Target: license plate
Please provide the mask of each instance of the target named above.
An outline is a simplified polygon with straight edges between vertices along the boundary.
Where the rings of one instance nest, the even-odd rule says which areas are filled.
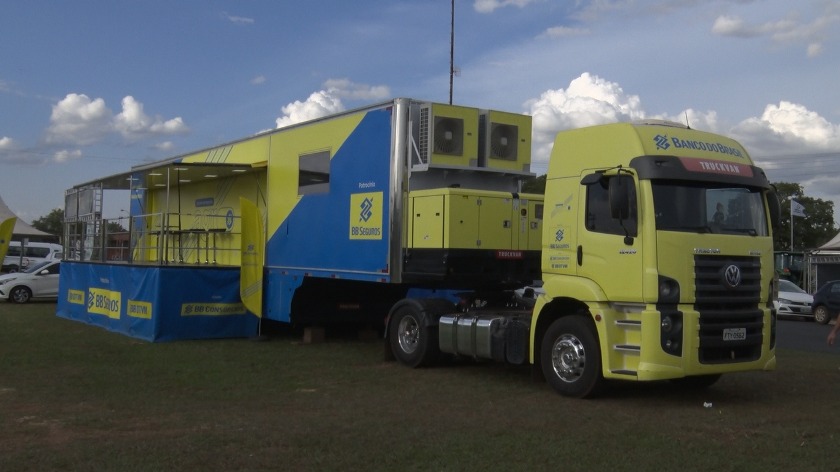
[[[723,341],[741,341],[746,339],[746,328],[728,328],[723,330]]]

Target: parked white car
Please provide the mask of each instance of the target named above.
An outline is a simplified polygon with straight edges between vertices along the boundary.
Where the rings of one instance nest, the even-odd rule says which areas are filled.
[[[0,300],[6,300],[16,303],[25,303],[36,298],[57,298],[58,294],[60,265],[60,260],[40,262],[31,266],[23,272],[0,275]]]
[[[19,272],[24,270],[30,266],[40,262],[56,260],[63,258],[63,248],[60,244],[51,243],[33,242],[22,245],[20,241],[10,241],[7,253],[2,263],[2,272]]]
[[[812,306],[814,297],[793,283],[787,280],[781,279],[779,282],[779,289],[778,298],[776,302],[777,315],[781,318],[792,317],[800,317],[813,318]]]

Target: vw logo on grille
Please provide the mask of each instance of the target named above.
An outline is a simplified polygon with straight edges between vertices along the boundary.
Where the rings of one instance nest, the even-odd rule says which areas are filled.
[[[724,280],[727,286],[734,288],[741,284],[741,272],[738,266],[733,264],[726,267],[724,274]]]

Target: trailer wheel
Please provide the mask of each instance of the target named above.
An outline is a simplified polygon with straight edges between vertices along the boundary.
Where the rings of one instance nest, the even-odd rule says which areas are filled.
[[[600,349],[595,329],[590,320],[582,316],[575,315],[564,317],[554,321],[547,330],[541,344],[541,364],[544,377],[551,387],[564,396],[583,398],[595,395],[603,383]]]
[[[431,364],[439,358],[440,354],[437,336],[437,330],[435,326],[427,326],[423,313],[419,307],[413,304],[405,304],[397,309],[392,316],[389,329],[389,338],[392,351],[397,360],[403,364],[412,367],[417,367]]]

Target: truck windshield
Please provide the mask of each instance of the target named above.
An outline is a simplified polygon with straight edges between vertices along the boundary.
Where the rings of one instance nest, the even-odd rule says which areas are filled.
[[[652,184],[654,200],[656,228],[660,230],[705,233],[739,234],[750,236],[765,236],[769,234],[762,194],[760,189],[728,186],[706,182],[662,181],[653,180]]]

